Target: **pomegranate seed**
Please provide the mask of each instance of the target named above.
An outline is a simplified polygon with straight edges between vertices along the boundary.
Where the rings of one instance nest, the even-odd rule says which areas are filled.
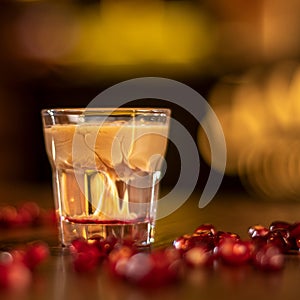
[[[103,250],[102,246],[102,239],[93,239],[87,240],[81,239],[77,239],[72,242],[70,249],[72,254],[73,254],[74,260],[73,259],[74,269],[78,272],[87,272],[94,271],[100,262],[101,262],[107,257],[107,253]]]
[[[70,248],[71,253],[83,252],[88,250],[88,244],[86,240],[84,239],[78,238],[80,239],[76,239],[72,241]]]
[[[276,230],[281,229],[289,230],[291,225],[290,223],[283,221],[275,221],[271,223],[269,227],[269,230],[272,231]]]
[[[175,282],[177,280],[182,269],[182,261],[178,258],[180,258],[178,251],[177,253],[169,249],[167,250],[156,250],[148,254],[150,258],[152,267],[143,279],[142,284],[143,286],[152,287],[157,287]],[[174,260],[171,258],[175,258]]]
[[[207,251],[212,250],[214,249],[215,245],[215,241],[214,236],[210,235],[211,234],[205,235],[193,234],[190,238],[190,246],[193,247],[199,246],[205,248]]]
[[[229,240],[236,241],[240,240],[240,236],[234,233],[228,232],[218,231],[215,236],[215,237],[214,241],[216,246],[220,244],[222,242],[226,240]]]
[[[96,269],[96,268],[98,264],[98,254],[97,252],[90,249],[89,251],[85,252],[81,252],[77,254],[73,262],[74,270],[80,273],[90,272]]]
[[[209,265],[212,263],[213,259],[213,255],[212,251],[207,251],[205,248],[201,247],[197,246],[199,247],[195,247],[187,251],[184,255],[184,259],[187,265],[193,267],[198,267],[202,266]]]
[[[239,240],[235,241],[228,239],[222,242],[215,248],[214,253],[225,263],[233,265],[239,265],[249,261],[250,260],[253,249],[253,245],[248,241],[243,241]]]
[[[10,264],[0,264],[0,287],[13,289],[14,290],[20,290],[28,287],[31,282],[32,278],[32,274],[31,274],[30,270],[21,263],[12,263]]]
[[[203,224],[199,226],[195,229],[194,233],[203,235],[207,234],[211,234],[214,235],[218,232],[217,231],[214,225],[206,223],[204,224]]]
[[[262,270],[269,271],[275,271],[280,270],[283,268],[284,264],[284,257],[281,251],[277,246],[270,244],[266,244],[261,248],[253,254],[253,259],[254,265],[258,268]]]
[[[22,226],[31,226],[37,224],[40,214],[40,209],[38,205],[34,202],[30,201],[29,203],[29,201],[24,203],[18,208],[18,213],[20,220],[20,224],[21,222]]]
[[[126,265],[130,257],[134,255],[137,252],[131,248],[127,246],[121,246],[119,247],[114,249],[109,253],[108,258],[108,267],[112,274],[120,277],[124,277],[125,275],[125,271]]]
[[[147,285],[149,284],[149,280],[150,274],[152,270],[154,267],[153,262],[151,259],[150,255],[145,253],[138,253],[133,255],[132,255],[121,268],[125,278],[131,282],[137,283],[140,285]],[[120,269],[117,262],[116,269],[118,270]],[[124,263],[121,259],[121,263],[123,264]]]
[[[296,238],[296,237],[300,236],[300,222],[298,222],[293,224],[292,224],[289,229],[290,235],[292,238]]]
[[[171,280],[171,281],[177,277],[179,268],[181,267],[181,256],[179,252],[180,251],[173,250],[169,248],[162,250],[157,250],[151,253],[151,257],[154,262],[155,267],[157,272],[158,272],[159,274],[161,269],[165,274],[164,278],[161,279],[165,280],[166,279],[167,281]]]
[[[287,230],[283,229],[274,229],[273,231],[269,232],[270,233],[266,236],[267,238],[267,242],[275,245],[279,248],[280,248],[283,253],[287,253],[288,251],[292,249],[292,245],[293,245],[290,239],[289,238],[289,233]]]
[[[24,264],[30,269],[32,270],[36,268],[36,267],[47,259],[49,255],[49,250],[48,245],[42,242],[36,242],[28,247],[25,252],[23,259]]]
[[[73,264],[75,271],[80,272],[78,273],[90,272],[95,270],[101,260],[102,260],[103,256],[99,250],[95,245],[91,244],[91,245],[87,244],[87,246],[84,251],[76,252],[78,253],[73,254],[74,257]]]
[[[24,202],[19,208],[18,211],[22,211],[25,210],[35,219],[39,217],[40,213],[40,209],[39,205],[35,202],[31,201],[26,201],[28,202]]]
[[[105,238],[99,238],[101,239],[94,240],[94,242],[102,253],[105,255],[107,255],[116,247],[120,246],[121,244],[118,240],[118,239],[112,236],[107,237],[109,238],[103,239]]]
[[[173,245],[176,249],[181,251],[184,252],[193,247],[193,242],[191,238],[192,236],[187,234],[180,237],[175,240],[174,239]]]
[[[268,241],[266,236],[256,236],[251,239],[252,245],[253,243],[254,250],[257,249],[261,248],[262,247],[266,244],[267,244],[267,240]]]
[[[258,236],[265,236],[269,233],[269,229],[261,225],[255,225],[250,227],[249,226],[248,233],[251,239],[252,238]]]
[[[135,254],[135,250],[134,252],[133,249],[127,246],[121,246],[121,247],[113,249],[109,254],[108,259],[109,262],[113,264],[114,264],[119,260],[124,258],[128,258]]]
[[[171,263],[177,260],[181,259],[181,255],[180,251],[172,247],[168,247],[163,250],[164,252],[165,259],[170,263]]]
[[[26,249],[14,249],[9,252],[12,256],[14,262],[23,263],[24,263],[24,259],[26,251],[24,250]]]
[[[299,248],[297,244],[297,239],[300,235],[300,222],[296,222],[298,223],[291,224],[289,228],[288,227],[289,237],[289,241],[291,245],[291,250],[298,250]]]
[[[17,209],[13,206],[9,205],[5,205],[0,208],[0,221],[1,227],[8,228],[14,227],[18,226],[19,222]]]
[[[137,284],[144,287],[156,287],[173,282],[178,279],[182,265],[181,256],[178,250],[171,248],[167,248],[163,250],[155,250],[150,253],[143,252],[135,253],[128,246],[124,246],[118,249],[114,249],[109,255],[109,259],[108,260],[111,267],[113,267],[113,272],[118,276],[124,278],[130,282]]]
[[[299,251],[300,248],[300,236],[298,237],[296,237],[295,240],[296,245]]]

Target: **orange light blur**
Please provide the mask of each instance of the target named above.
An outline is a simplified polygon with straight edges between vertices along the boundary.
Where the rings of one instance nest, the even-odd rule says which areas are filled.
[[[293,62],[284,62],[277,65],[268,72],[262,69],[254,69],[246,73],[237,80],[231,80],[225,79],[215,86],[211,93],[210,102],[222,125],[227,145],[228,157],[226,173],[233,175],[239,175],[246,187],[262,196],[272,199],[299,199],[300,193],[300,103],[300,66]],[[210,150],[202,130],[199,130],[199,147],[204,158],[209,162],[210,156]]]

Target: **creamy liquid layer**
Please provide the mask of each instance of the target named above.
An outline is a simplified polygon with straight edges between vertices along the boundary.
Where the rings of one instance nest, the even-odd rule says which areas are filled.
[[[58,168],[76,168],[104,170],[108,168],[113,169],[117,166],[123,165],[135,171],[135,169],[146,172],[151,172],[159,167],[160,162],[166,151],[168,128],[166,125],[152,125],[120,123],[115,122],[113,123],[105,123],[100,126],[95,124],[65,125],[54,125],[44,130],[47,152],[52,162]]]

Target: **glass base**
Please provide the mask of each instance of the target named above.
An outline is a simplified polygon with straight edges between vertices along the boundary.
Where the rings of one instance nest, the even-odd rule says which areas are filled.
[[[112,237],[123,240],[127,239],[134,241],[134,244],[139,247],[146,247],[151,245],[154,241],[154,225],[149,222],[122,222],[118,223],[117,221],[101,221],[101,223],[90,223],[86,221],[74,221],[69,219],[65,219],[61,221],[61,241],[63,246],[70,246],[73,240],[80,238],[89,239],[99,239],[101,238],[106,239]]]

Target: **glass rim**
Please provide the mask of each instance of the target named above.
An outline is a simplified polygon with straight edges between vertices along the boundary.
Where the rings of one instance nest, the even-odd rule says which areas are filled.
[[[119,107],[90,107],[92,108],[87,107],[83,108],[82,106],[77,108],[50,108],[42,109],[41,112],[42,116],[53,115],[65,115],[69,114],[74,115],[80,115],[85,113],[105,114],[109,113],[110,114],[130,114],[134,113],[139,114],[164,114],[170,116],[172,110],[168,108],[150,107],[123,107],[125,108]]]

